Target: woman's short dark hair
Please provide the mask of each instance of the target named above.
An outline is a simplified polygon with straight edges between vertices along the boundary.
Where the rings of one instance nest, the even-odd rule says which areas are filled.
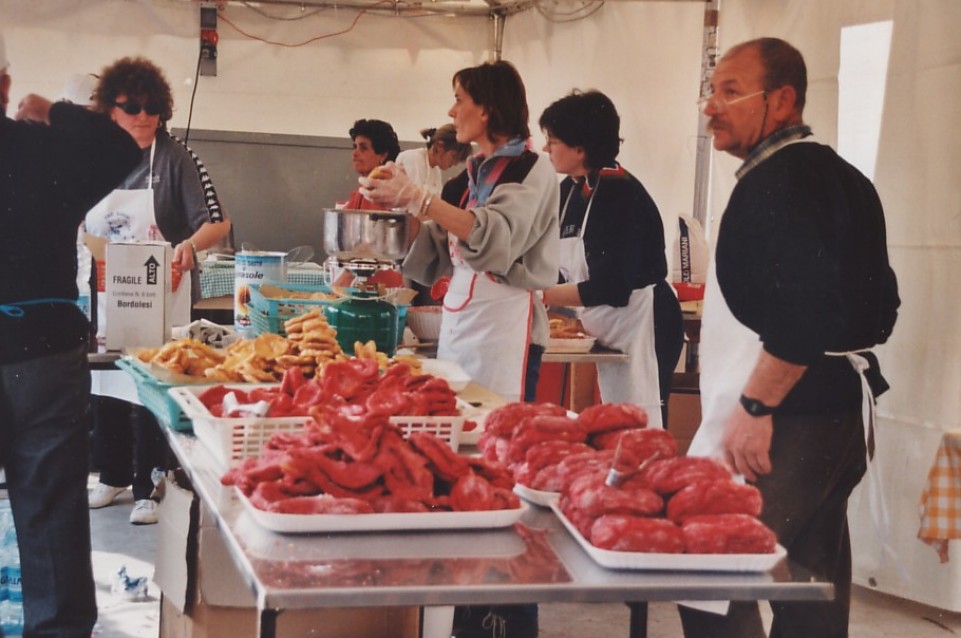
[[[488,137],[493,141],[496,136],[526,139],[530,137],[529,122],[529,112],[526,97],[526,90],[518,72],[512,64],[505,60],[462,69],[453,76],[452,84],[459,84],[471,97],[474,102],[483,108],[488,116]]]
[[[453,152],[458,162],[464,162],[470,155],[472,151],[471,144],[458,142],[456,138],[456,127],[452,124],[448,123],[436,128],[427,128],[420,131],[421,136],[426,140],[426,145],[429,150],[436,143],[440,143],[445,150]]]
[[[156,105],[159,109],[160,122],[163,125],[172,118],[173,100],[170,86],[162,70],[146,57],[124,57],[105,68],[100,74],[100,81],[93,95],[95,105],[94,110],[106,114],[115,106],[117,98],[121,95],[150,104]]]
[[[364,136],[371,140],[374,151],[379,154],[387,153],[386,161],[394,161],[400,151],[398,137],[391,125],[384,121],[373,119],[361,119],[354,122],[353,126],[349,131],[350,139],[355,140],[357,136]]]
[[[574,89],[572,93],[554,102],[544,111],[539,120],[539,128],[571,147],[580,147],[584,149],[587,169],[596,170],[613,165],[619,152],[620,145],[619,130],[620,118],[612,101],[604,94],[595,90],[583,92]]]

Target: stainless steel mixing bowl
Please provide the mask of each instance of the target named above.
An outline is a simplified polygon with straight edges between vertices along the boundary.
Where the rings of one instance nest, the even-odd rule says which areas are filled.
[[[406,256],[411,243],[409,219],[407,214],[402,212],[337,209],[324,209],[324,249],[327,254],[334,257],[342,263],[357,261],[374,261],[382,263],[395,263],[400,261]]]

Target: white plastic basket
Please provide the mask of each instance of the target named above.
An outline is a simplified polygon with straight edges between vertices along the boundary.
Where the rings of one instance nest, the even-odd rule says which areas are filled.
[[[213,416],[199,398],[207,387],[182,386],[169,389],[170,395],[192,421],[194,434],[211,452],[219,463],[226,468],[235,466],[243,459],[260,456],[264,445],[273,434],[279,432],[299,432],[312,418],[303,416],[264,418],[249,417],[233,418]],[[392,423],[400,427],[406,437],[413,432],[428,432],[447,442],[453,450],[457,452],[464,416],[438,416],[434,417],[414,416],[397,416],[390,419]],[[253,385],[226,385],[226,387],[248,392]],[[458,407],[462,410],[469,406],[458,399]]]

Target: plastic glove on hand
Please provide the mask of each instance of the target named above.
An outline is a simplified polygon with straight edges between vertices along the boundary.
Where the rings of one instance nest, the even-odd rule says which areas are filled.
[[[376,168],[366,177],[359,177],[358,181],[361,187],[359,190],[362,195],[376,204],[394,209],[405,209],[408,213],[416,216],[427,195],[427,191],[411,181],[402,167],[390,162],[384,165]]]

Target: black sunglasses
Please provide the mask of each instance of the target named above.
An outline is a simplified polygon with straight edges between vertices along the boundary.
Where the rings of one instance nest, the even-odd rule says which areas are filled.
[[[127,114],[131,116],[139,115],[144,110],[148,116],[156,116],[160,114],[161,110],[160,105],[153,103],[148,103],[145,105],[141,105],[138,101],[128,99],[125,103],[115,102],[114,105],[122,110]]]

